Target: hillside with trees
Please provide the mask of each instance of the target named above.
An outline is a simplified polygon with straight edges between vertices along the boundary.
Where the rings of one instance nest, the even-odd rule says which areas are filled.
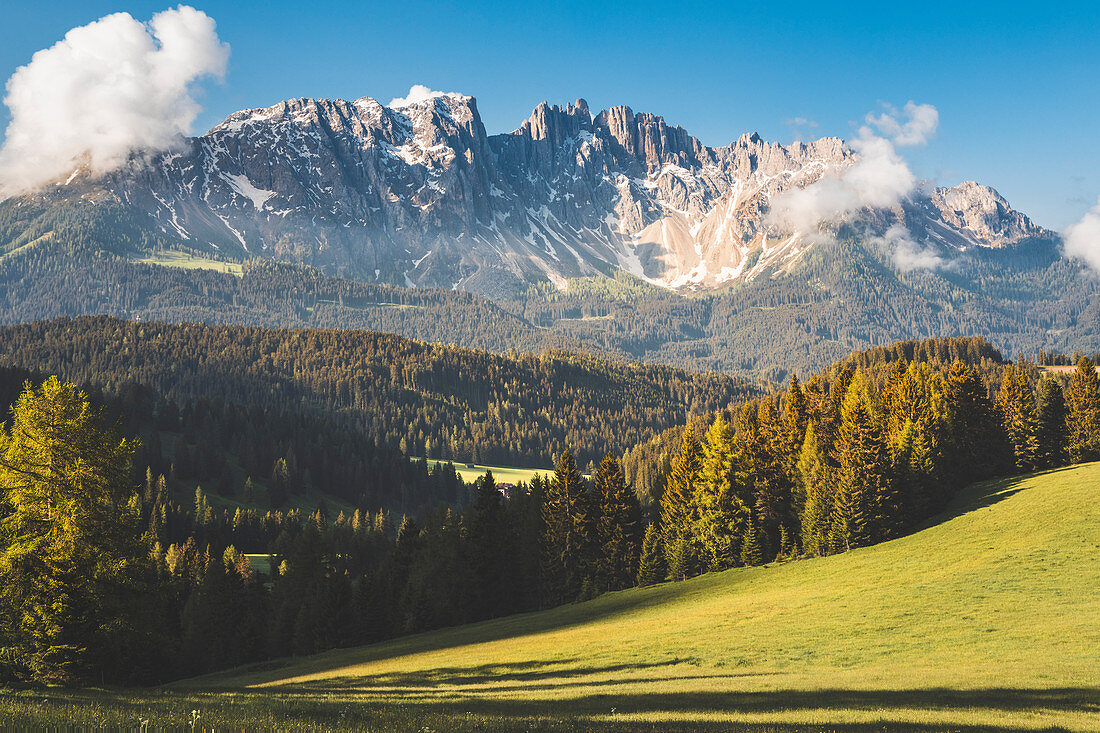
[[[0,627],[4,676],[11,681],[86,681],[96,674],[116,680],[167,678],[196,674],[288,654],[299,655],[592,598],[601,593],[737,567],[834,554],[900,537],[940,511],[966,483],[1100,458],[1100,380],[1090,359],[1082,357],[1071,374],[1044,377],[1032,364],[1005,362],[981,339],[906,343],[854,357],[775,395],[748,399],[716,412],[701,434],[690,424],[682,430],[659,496],[641,502],[615,454],[604,457],[591,479],[585,478],[568,448],[559,453],[553,474],[517,487],[500,488],[490,474],[480,479],[466,504],[441,501],[424,513],[403,515],[359,506],[338,512],[216,510],[200,491],[191,507],[165,500],[164,479],[134,460],[142,449],[128,440],[76,389],[53,378],[23,391],[0,438],[3,492],[0,570],[15,583],[1,599],[9,625]],[[41,613],[49,633],[28,627],[27,607],[41,608],[42,590],[18,590],[38,557],[34,548],[91,558],[101,542],[141,598],[122,609],[96,606],[101,591],[68,574],[51,581],[58,592],[73,593],[74,605]],[[423,462],[407,464],[410,476],[455,487],[453,474],[428,473]],[[115,537],[80,510],[89,500],[102,505]],[[81,526],[93,523],[55,549],[54,526]],[[273,482],[290,463],[276,458]],[[147,609],[139,623],[129,615],[136,606]],[[103,625],[85,623],[93,612]]]
[[[419,289],[344,278],[341,271],[259,259],[244,261],[161,237],[117,208],[70,203],[40,211],[28,207],[0,206],[0,325],[96,313],[145,321],[196,322],[282,328],[346,328],[380,330],[418,339],[504,353],[565,349],[773,381],[821,370],[851,352],[904,339],[984,333],[1012,354],[1100,349],[1096,334],[1100,313],[1096,282],[1050,246],[955,253],[950,269],[895,272],[885,254],[845,227],[833,243],[812,248],[790,274],[742,283],[728,290],[676,293],[624,274],[570,280],[563,291],[547,282],[499,292],[491,298],[446,289]]]
[[[245,406],[316,415],[345,424],[378,444],[413,456],[498,465],[546,467],[568,446],[583,466],[622,452],[695,414],[707,414],[757,390],[746,383],[724,375],[689,373],[667,367],[636,364],[559,351],[504,355],[421,342],[383,333],[349,330],[294,330],[133,322],[104,317],[84,317],[0,328],[0,366],[30,369],[76,382],[92,382],[112,392],[137,383],[179,403],[203,399]]]

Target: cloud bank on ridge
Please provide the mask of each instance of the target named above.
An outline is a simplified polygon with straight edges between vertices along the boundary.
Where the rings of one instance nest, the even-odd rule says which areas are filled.
[[[230,48],[218,38],[214,20],[199,10],[183,5],[155,14],[147,24],[126,13],[116,13],[69,31],[60,42],[34,54],[30,62],[16,70],[7,83],[5,101],[12,115],[0,153],[0,198],[24,193],[72,173],[79,166],[87,165],[93,173],[104,173],[124,164],[135,151],[167,149],[187,134],[200,108],[193,95],[193,83],[204,76],[224,77]]]

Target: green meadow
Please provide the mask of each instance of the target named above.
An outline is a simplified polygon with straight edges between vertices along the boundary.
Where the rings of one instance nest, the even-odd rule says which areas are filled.
[[[974,485],[927,528],[891,542],[835,556],[706,575],[689,581],[612,593],[589,602],[303,658],[282,660],[147,690],[36,691],[7,694],[0,702],[0,715],[15,726],[53,724],[184,726],[197,710],[196,728],[533,731],[537,730],[656,731],[1100,730],[1100,463]]]
[[[158,251],[144,258],[135,261],[144,264],[149,264],[186,269],[199,269],[208,270],[235,275],[239,277],[243,275],[243,265],[236,263],[212,259],[177,251]]]
[[[532,469],[498,466],[492,466],[476,464],[471,468],[466,463],[455,461],[454,464],[456,471],[465,482],[471,483],[482,477],[487,471],[491,471],[497,483],[517,484],[521,482],[527,483],[537,474],[547,477],[553,473],[553,468],[545,469]],[[426,459],[429,465],[440,465],[448,463],[446,461],[431,459]]]

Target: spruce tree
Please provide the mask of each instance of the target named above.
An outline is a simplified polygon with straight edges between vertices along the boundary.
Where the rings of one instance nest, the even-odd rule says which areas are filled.
[[[512,530],[507,523],[500,492],[490,470],[477,480],[475,501],[468,514],[467,531],[467,567],[471,575],[469,609],[472,619],[482,619],[513,612],[515,596],[514,557],[515,542]]]
[[[974,370],[959,360],[955,360],[948,370],[945,387],[947,433],[950,437],[946,449],[944,477],[952,479],[952,489],[998,473],[1004,462],[1004,440],[1001,426],[983,383]],[[935,508],[944,503],[950,491],[940,491],[934,498]]]
[[[667,569],[665,563],[665,551],[662,545],[661,532],[656,523],[650,523],[647,527],[642,547],[637,578],[637,585],[643,587],[664,581],[667,576]]]
[[[680,552],[675,569],[686,577],[697,573],[698,561],[693,545],[694,497],[701,469],[701,453],[693,427],[690,422],[683,432],[680,451],[673,461],[660,504],[662,540],[666,553]],[[670,573],[673,565],[672,556],[666,558]]]
[[[1039,451],[1038,456],[1039,466],[1047,468],[1064,466],[1068,458],[1068,431],[1067,427],[1068,411],[1063,391],[1061,385],[1053,379],[1047,378],[1041,380],[1038,392],[1037,407],[1039,426]]]
[[[546,500],[543,506],[544,540],[543,587],[544,602],[550,606],[575,600],[580,593],[591,552],[588,499],[583,478],[570,451],[567,449],[560,454],[546,492]]]
[[[786,441],[771,399],[762,399],[759,404],[756,422],[756,430],[749,448],[752,459],[752,471],[754,480],[755,516],[765,559],[772,559],[780,549],[781,526],[793,524],[791,497],[791,476],[795,463],[786,457]]]
[[[639,540],[641,519],[639,505],[635,491],[627,485],[620,462],[612,456],[608,456],[599,464],[594,477],[594,497],[599,506],[597,530],[597,543],[600,548],[596,581],[601,590],[616,590],[632,586],[638,574]]]
[[[763,552],[759,542],[759,534],[754,521],[750,517],[746,527],[740,553],[740,560],[742,565],[747,566],[754,566],[762,564],[764,560]]]
[[[1068,422],[1070,460],[1074,463],[1097,460],[1100,456],[1100,379],[1092,362],[1086,357],[1080,357],[1068,391],[1065,396],[1069,411]]]
[[[805,433],[809,420],[809,407],[804,393],[796,375],[792,375],[784,404],[783,429],[784,451],[789,463],[789,470],[793,470],[793,465],[797,461],[799,451],[804,441]]]
[[[1009,366],[1005,369],[997,404],[1003,431],[1011,448],[1015,467],[1019,471],[1030,471],[1036,466],[1038,450],[1039,423],[1032,392],[1028,384],[1026,373],[1022,367]]]
[[[888,451],[875,408],[869,382],[858,372],[850,386],[842,407],[841,420],[835,448],[837,467],[837,503],[840,510],[839,537],[846,547],[866,545],[892,536],[901,518],[898,496],[891,476]]]

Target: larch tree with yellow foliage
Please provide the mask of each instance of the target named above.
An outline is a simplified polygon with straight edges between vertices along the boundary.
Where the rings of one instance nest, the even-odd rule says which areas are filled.
[[[99,670],[101,677],[122,678],[144,636],[137,629],[150,615],[136,599],[150,597],[140,588],[148,566],[140,532],[140,498],[128,482],[133,445],[105,427],[102,415],[92,408],[85,394],[51,376],[37,390],[28,383],[12,410],[11,423],[0,428],[0,663],[9,677],[65,684],[87,677],[91,669]]]

